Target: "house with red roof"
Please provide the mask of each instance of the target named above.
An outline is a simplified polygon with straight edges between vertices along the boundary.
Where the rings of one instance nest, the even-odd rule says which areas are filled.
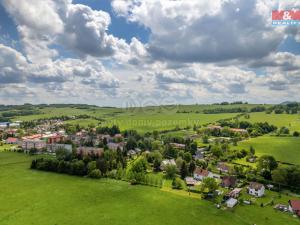
[[[213,177],[213,175],[210,171],[203,169],[199,167],[197,167],[194,171],[193,175],[194,179],[198,180],[202,180],[207,177]]]
[[[289,200],[289,211],[290,211],[300,217],[300,200]]]
[[[222,179],[221,186],[227,188],[231,188],[235,187],[237,182],[237,178],[233,176],[224,176]]]
[[[18,143],[18,139],[13,137],[8,137],[5,142],[7,143],[5,144],[17,144]]]

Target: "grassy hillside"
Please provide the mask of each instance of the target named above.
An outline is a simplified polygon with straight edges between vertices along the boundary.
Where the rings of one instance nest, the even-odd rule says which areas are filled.
[[[271,113],[273,114],[267,114],[264,112],[259,112],[257,113],[251,113],[250,115],[250,119],[244,119],[244,117],[241,117],[242,120],[246,120],[250,122],[267,122],[271,124],[275,125],[278,127],[286,126],[287,127],[292,131],[296,131],[294,130],[300,131],[300,115],[298,114],[277,114]]]
[[[85,109],[81,109],[68,107],[54,108],[56,107],[48,107],[40,109],[41,114],[23,116],[19,116],[12,119],[17,120],[26,121],[44,118],[49,118],[57,116],[70,116],[87,115],[93,117],[86,119],[79,119],[67,121],[65,123],[78,124],[85,126],[91,123],[97,125],[101,122],[102,125],[110,125],[115,124],[119,125],[122,130],[127,129],[135,129],[140,132],[144,132],[156,130],[166,130],[173,129],[177,126],[182,128],[188,126],[193,126],[194,124],[201,125],[214,122],[220,119],[235,117],[236,113],[211,114],[189,113],[177,113],[178,107],[176,106],[163,106],[161,107],[156,107],[134,108],[127,109],[113,108],[105,108],[93,107]],[[184,106],[187,110],[193,106]],[[105,120],[104,122],[95,119],[95,118]],[[201,108],[205,106],[197,106]]]
[[[141,186],[132,186],[125,182],[110,180],[94,180],[65,175],[36,171],[28,169],[30,158],[22,154],[5,152],[0,154],[0,184],[1,188],[0,197],[0,224],[5,225],[27,224],[25,225],[36,224],[51,225],[55,224],[74,225],[96,224],[111,225],[120,224],[124,225],[129,224],[174,225],[178,224],[235,225],[243,224],[247,225],[258,224],[262,225],[275,224],[297,225],[299,220],[286,213],[276,212],[271,206],[265,207],[263,211],[259,206],[240,206],[232,211],[218,210],[212,203],[202,200],[182,196],[162,191],[156,188]],[[284,195],[280,201],[286,203],[287,199]],[[17,163],[12,164],[13,160]]]
[[[272,155],[278,160],[284,162],[296,164],[300,164],[300,138],[292,137],[283,137],[265,136],[261,136],[263,137],[254,138],[244,141],[238,143],[238,148],[243,149],[241,148],[248,149],[252,146],[254,147],[256,151],[256,155],[260,156],[265,154]]]

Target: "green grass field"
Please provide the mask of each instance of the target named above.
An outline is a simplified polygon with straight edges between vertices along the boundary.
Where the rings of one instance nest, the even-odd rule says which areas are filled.
[[[256,155],[260,156],[265,154],[274,156],[276,160],[289,163],[298,164],[300,165],[300,138],[292,137],[286,137],[266,136],[261,136],[263,137],[254,138],[244,141],[238,143],[238,147],[236,148],[243,149],[241,148],[248,149],[252,146],[254,147],[256,151]]]
[[[79,225],[94,224],[111,225],[120,224],[124,225],[128,224],[171,225],[181,224],[232,225],[251,225],[255,224],[264,225],[294,225],[299,224],[299,219],[293,218],[290,214],[274,211],[271,206],[262,208],[258,206],[239,206],[233,210],[219,210],[210,202],[161,190],[157,188],[142,186],[132,186],[125,182],[105,179],[97,180],[39,171],[33,171],[28,169],[31,157],[19,153],[3,152],[0,156],[0,166],[1,170],[0,177],[0,225],[52,225],[56,224],[63,225],[74,224]],[[286,202],[288,198],[280,200]]]
[[[278,127],[280,127],[284,126],[289,128],[291,132],[292,131],[300,131],[300,115],[298,114],[267,114],[264,112],[261,112],[257,113],[250,113],[250,119],[245,119],[242,117],[241,116],[241,120],[245,120],[251,122],[267,122],[274,125]]]
[[[28,121],[37,119],[54,117],[57,116],[66,116],[87,115],[105,120],[101,125],[108,125],[117,124],[122,130],[127,129],[135,129],[141,132],[150,132],[154,130],[168,130],[173,129],[177,126],[181,128],[188,126],[201,125],[214,122],[221,119],[233,117],[238,114],[233,113],[221,114],[211,114],[189,113],[176,113],[179,107],[164,106],[166,107],[151,107],[127,109],[113,108],[100,108],[80,109],[68,107],[60,108],[49,107],[40,109],[41,114],[15,117],[14,120]],[[100,121],[90,118],[87,119],[79,119],[66,121],[66,123],[74,124],[78,124],[82,126],[87,126],[90,124],[98,125]],[[190,108],[195,109],[191,106],[186,106],[185,110]]]

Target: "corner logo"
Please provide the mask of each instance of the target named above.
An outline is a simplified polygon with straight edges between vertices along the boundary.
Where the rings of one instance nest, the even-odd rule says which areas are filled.
[[[286,26],[295,25],[300,25],[300,10],[296,9],[292,9],[294,10],[273,10],[272,13],[272,25],[276,26],[280,26],[282,25]]]

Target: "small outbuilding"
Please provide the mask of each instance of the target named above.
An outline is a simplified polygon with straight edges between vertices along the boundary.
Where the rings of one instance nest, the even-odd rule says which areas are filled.
[[[233,208],[236,204],[237,206],[238,200],[234,198],[230,198],[226,201],[226,206],[229,208]]]

